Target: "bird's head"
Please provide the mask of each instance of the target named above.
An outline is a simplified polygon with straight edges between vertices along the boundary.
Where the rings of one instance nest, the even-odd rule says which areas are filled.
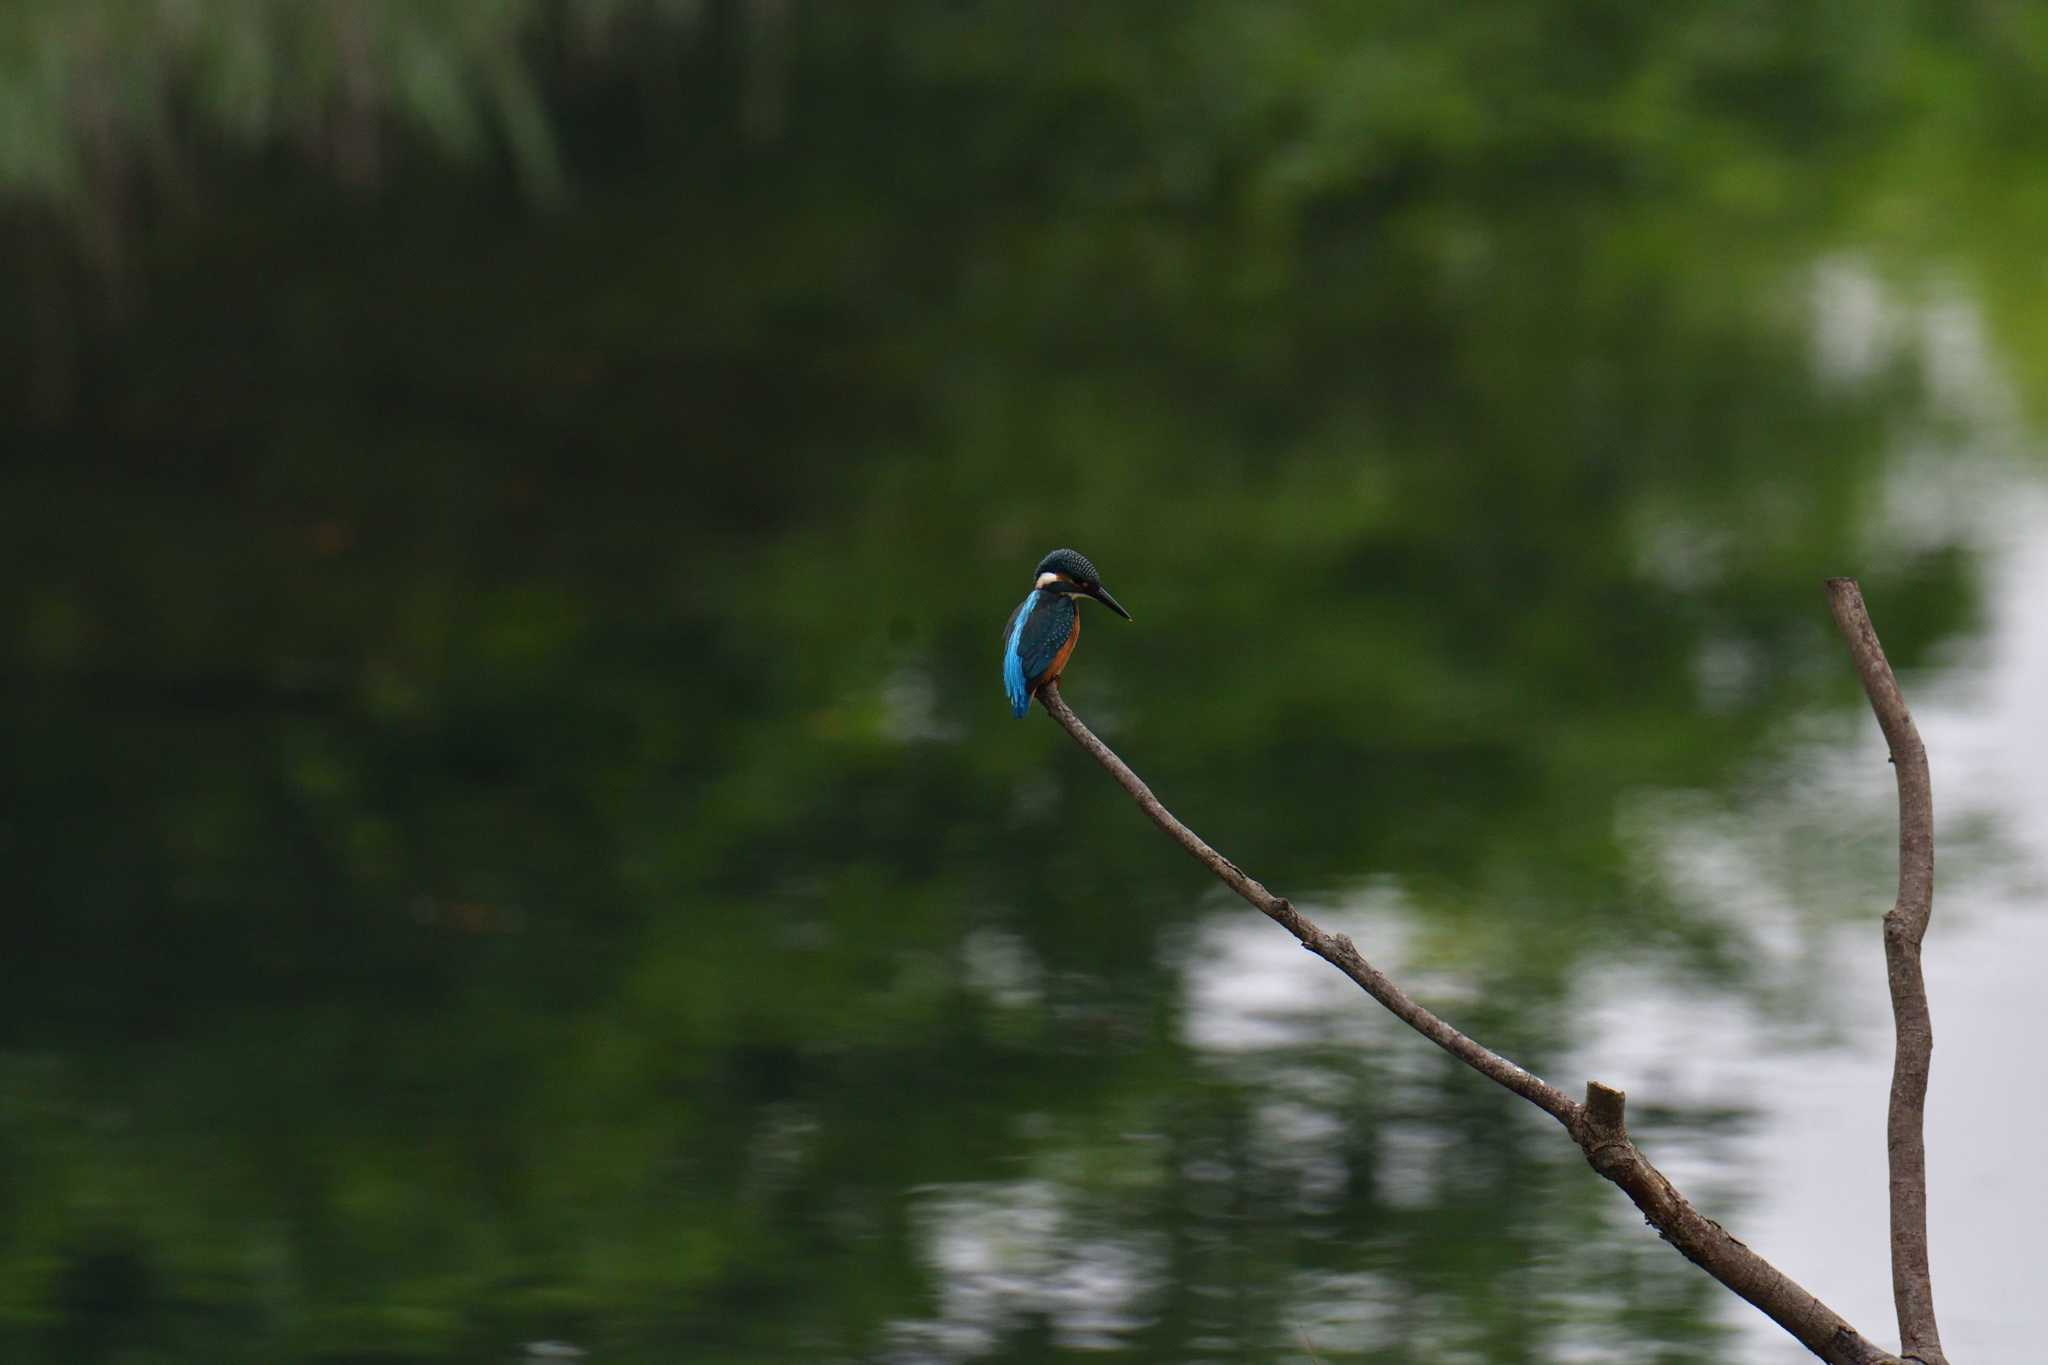
[[[1086,557],[1071,549],[1057,549],[1046,555],[1037,566],[1035,585],[1038,589],[1067,595],[1092,597],[1127,620],[1132,617],[1102,585],[1095,567]]]

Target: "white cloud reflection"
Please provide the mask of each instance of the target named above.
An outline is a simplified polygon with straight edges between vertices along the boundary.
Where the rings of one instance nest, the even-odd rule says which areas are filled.
[[[1109,1346],[1142,1322],[1136,1307],[1153,1286],[1152,1268],[1160,1257],[1139,1238],[1090,1234],[1070,1208],[1071,1190],[1050,1178],[941,1185],[917,1192],[918,1215],[932,1262],[939,1271],[940,1303],[932,1317],[897,1324],[888,1360],[904,1363],[965,1361],[988,1352],[1002,1334],[1031,1319],[1043,1319],[1059,1347],[1074,1349]]]

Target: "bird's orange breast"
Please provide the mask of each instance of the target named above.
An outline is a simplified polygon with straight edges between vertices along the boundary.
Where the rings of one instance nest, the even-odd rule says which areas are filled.
[[[1080,632],[1080,612],[1076,609],[1072,626],[1066,640],[1062,645],[1040,681],[1040,687],[1046,682],[1056,681],[1061,675],[1065,665],[1072,654]]]

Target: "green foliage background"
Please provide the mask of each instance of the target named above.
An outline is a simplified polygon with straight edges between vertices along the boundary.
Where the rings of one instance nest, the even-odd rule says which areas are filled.
[[[1420,965],[1461,979],[1459,1022],[1540,1071],[1574,1044],[1571,983],[1594,963],[1650,960],[1735,993],[1756,990],[1739,934],[1645,870],[1621,818],[1651,791],[1733,807],[1788,719],[1852,699],[1818,600],[1820,575],[1859,571],[1908,665],[1973,619],[1971,547],[1888,537],[1884,477],[1907,452],[1973,438],[1909,327],[1851,370],[1826,363],[1817,280],[1851,267],[1904,308],[1967,299],[2030,430],[2044,396],[2042,17],[2029,6],[1520,3],[1284,5],[101,3],[20,0],[0,14],[0,425],[9,770],[0,857],[15,872],[0,957],[0,1337],[9,1359],[411,1361],[511,1358],[522,1341],[567,1339],[603,1360],[1276,1360],[1313,1329],[1318,1357],[1543,1361],[1591,1340],[1643,1361],[1723,1359],[1717,1290],[1616,1212],[1566,1144],[1378,1019],[1369,1039],[1222,1055],[1189,1041],[1187,952],[1214,894],[1049,727],[1001,706],[992,636],[1045,548],[1090,552],[1138,623],[1090,617],[1068,692],[1196,828],[1307,905],[1399,887]],[[1047,1199],[1063,1253],[984,1303],[933,1260],[948,1207],[984,1229]],[[1130,1315],[1090,1340],[1058,1306],[1090,1247],[1135,1268]],[[1711,1142],[1744,1116],[1671,1110],[1644,1123]],[[1291,1157],[1274,1106],[1328,1118]]]

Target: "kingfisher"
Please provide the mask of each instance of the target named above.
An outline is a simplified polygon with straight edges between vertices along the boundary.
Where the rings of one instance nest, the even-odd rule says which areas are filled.
[[[1003,681],[1015,718],[1026,715],[1031,697],[1046,684],[1058,680],[1077,642],[1081,618],[1076,598],[1090,596],[1129,621],[1131,616],[1102,585],[1095,566],[1077,551],[1061,548],[1048,553],[1038,564],[1033,588],[1011,615],[1004,631]]]

